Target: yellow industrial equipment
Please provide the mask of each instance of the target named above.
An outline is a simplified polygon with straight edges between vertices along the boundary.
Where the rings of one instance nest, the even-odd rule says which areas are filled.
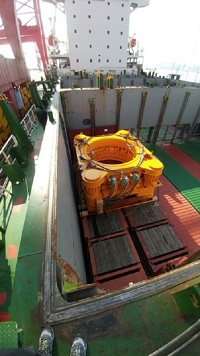
[[[140,203],[152,200],[155,188],[161,185],[159,178],[162,173],[163,168],[163,164],[145,147],[141,143],[138,139],[125,130],[121,130],[114,134],[94,137],[90,137],[83,134],[76,135],[74,139],[74,143],[80,174],[81,172],[82,187],[84,192],[88,213],[101,213],[106,210]]]
[[[4,144],[10,135],[11,133],[11,131],[5,116],[1,107],[0,108],[0,148],[2,148]]]
[[[30,90],[29,89],[27,86],[24,86],[20,88],[20,90],[23,102],[24,102],[24,110],[26,113],[33,104],[33,102]]]

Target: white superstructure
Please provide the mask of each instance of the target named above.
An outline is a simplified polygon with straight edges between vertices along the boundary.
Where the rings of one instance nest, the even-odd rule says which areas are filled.
[[[131,11],[138,7],[147,6],[150,0],[109,0],[65,0],[67,23],[67,29],[70,60],[70,66],[72,71],[86,71],[92,73],[101,71],[105,73],[119,73],[127,68],[127,53],[129,30],[129,18]]]

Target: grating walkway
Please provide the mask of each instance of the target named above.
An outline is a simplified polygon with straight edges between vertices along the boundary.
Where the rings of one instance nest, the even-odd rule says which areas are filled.
[[[19,337],[18,331],[18,327],[16,322],[14,321],[8,321],[6,322],[0,322],[0,349],[13,348],[18,348],[18,335]],[[1,355],[1,350],[0,353]]]
[[[176,161],[160,148],[158,146],[150,144],[152,145],[148,145],[148,148],[153,151],[156,156],[163,162],[164,166],[164,174],[170,181],[182,194],[199,213],[200,211],[200,181],[193,176]]]
[[[193,141],[192,144],[200,149],[200,140],[198,141]]]
[[[199,163],[200,163],[200,142],[186,142],[182,143],[178,143],[174,146],[176,146],[181,150],[184,152],[193,159]]]
[[[174,231],[184,245],[184,246],[188,247],[188,258],[200,250],[200,218],[199,214],[192,206],[183,196],[170,182],[165,176],[162,176],[161,179],[163,186],[159,188],[159,201],[161,209],[163,213],[167,218]]]
[[[179,149],[180,145],[179,146],[175,146],[171,144],[169,145],[162,145],[161,148],[170,156],[174,159],[184,168],[194,177],[200,181],[200,166],[198,162],[190,157],[186,153]],[[199,151],[199,162],[200,160],[200,149]]]

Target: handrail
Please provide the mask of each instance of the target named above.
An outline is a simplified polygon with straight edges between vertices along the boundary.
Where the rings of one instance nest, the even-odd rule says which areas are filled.
[[[1,150],[0,151],[0,164],[2,164],[2,163],[5,159],[5,158],[9,156],[9,152],[12,147],[16,145],[17,145],[17,141],[15,137],[16,136],[11,135],[3,146]]]
[[[148,355],[151,356],[161,356],[174,355],[188,346],[200,336],[200,319],[195,322],[195,323],[169,342],[162,347],[150,354]]]
[[[37,118],[34,111],[35,109],[35,105],[33,104],[26,114],[25,116],[20,123],[24,129],[30,139],[30,137],[32,132],[36,125]]]
[[[1,179],[4,178],[2,167],[2,164],[5,160],[8,164],[12,162],[12,158],[11,158],[9,153],[12,147],[17,146],[18,146],[18,142],[15,136],[11,135],[0,150],[0,185],[1,189],[0,196],[5,189],[7,185],[9,180],[7,176],[1,185]],[[20,123],[24,129],[28,137],[30,138],[33,130],[36,126],[37,120],[37,116],[36,116],[34,111],[35,109],[35,105],[32,105],[30,109],[28,111],[25,116]]]
[[[28,111],[25,116],[20,123],[25,130],[28,136],[29,135],[30,135],[36,124],[37,118],[34,112],[35,108],[35,105],[32,105],[30,109]],[[0,151],[0,166],[5,159],[5,156],[9,157],[9,153],[10,149],[14,146],[17,146],[18,144],[17,140],[14,135],[11,135],[3,146]]]

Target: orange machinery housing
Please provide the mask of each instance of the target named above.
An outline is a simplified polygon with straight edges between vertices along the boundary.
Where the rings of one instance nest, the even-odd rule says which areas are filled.
[[[74,143],[79,169],[81,176],[82,186],[87,207],[88,213],[102,213],[107,210],[140,203],[150,201],[154,198],[154,192],[155,188],[161,185],[159,178],[163,170],[163,164],[135,137],[125,130],[120,130],[117,133],[103,136],[91,137],[81,134],[75,136]]]

